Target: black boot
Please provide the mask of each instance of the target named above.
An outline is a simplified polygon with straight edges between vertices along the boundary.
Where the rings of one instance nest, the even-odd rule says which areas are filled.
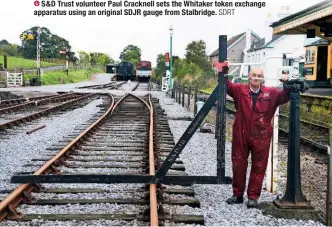
[[[248,200],[247,207],[250,208],[255,208],[259,205],[258,204],[257,200],[252,199],[248,198]]]
[[[229,198],[226,200],[226,203],[231,204],[238,204],[243,203],[243,196],[233,196]]]

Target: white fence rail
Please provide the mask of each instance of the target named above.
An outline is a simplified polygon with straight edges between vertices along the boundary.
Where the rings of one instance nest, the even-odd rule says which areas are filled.
[[[23,73],[10,73],[8,71],[6,76],[7,78],[7,87],[10,87],[23,86]]]

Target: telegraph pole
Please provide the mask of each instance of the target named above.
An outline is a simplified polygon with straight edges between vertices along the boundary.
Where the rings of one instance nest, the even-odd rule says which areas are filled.
[[[40,28],[39,26],[37,29],[36,35],[37,43],[37,61],[36,66],[37,64],[37,83],[39,84],[41,80],[41,76],[40,63],[40,31],[41,33]]]

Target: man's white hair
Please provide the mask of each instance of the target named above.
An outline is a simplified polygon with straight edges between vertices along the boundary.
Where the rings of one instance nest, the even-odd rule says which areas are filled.
[[[252,67],[249,73],[251,75],[253,73],[254,69],[258,69],[262,71],[262,74],[264,78],[264,73],[263,69],[257,66],[253,66],[255,67]]]

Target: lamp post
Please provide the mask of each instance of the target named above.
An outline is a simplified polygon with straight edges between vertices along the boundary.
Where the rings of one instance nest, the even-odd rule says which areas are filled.
[[[172,41],[173,31],[172,24],[169,29],[170,33],[170,71],[169,86],[170,91],[173,87],[172,74]]]

